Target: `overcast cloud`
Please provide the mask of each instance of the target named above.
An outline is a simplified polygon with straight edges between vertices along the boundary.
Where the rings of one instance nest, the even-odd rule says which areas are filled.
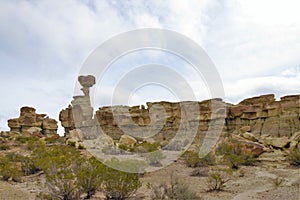
[[[0,130],[7,130],[7,119],[19,116],[19,107],[27,105],[35,107],[39,113],[46,113],[52,117],[57,119],[60,110],[68,106],[72,99],[74,88],[81,65],[91,52],[104,41],[120,33],[140,28],[159,28],[173,30],[182,34],[194,40],[206,51],[215,64],[223,81],[226,100],[235,103],[247,97],[269,93],[273,93],[278,97],[288,94],[300,94],[300,88],[300,2],[296,0],[230,0],[226,1],[216,0],[197,0],[193,1],[169,0],[143,1],[67,0],[61,1],[51,0],[35,1],[1,0],[0,5],[0,89],[1,93],[0,108]],[[195,92],[197,99],[201,100],[208,97],[203,88],[203,81],[191,76],[187,80]],[[139,90],[129,102],[134,103],[144,103],[152,95],[143,95]],[[95,104],[99,106],[105,104],[110,89],[108,84],[107,91],[99,95],[100,102]],[[165,100],[169,97],[164,93],[161,100]],[[159,99],[157,92],[153,92],[156,96],[152,99]]]

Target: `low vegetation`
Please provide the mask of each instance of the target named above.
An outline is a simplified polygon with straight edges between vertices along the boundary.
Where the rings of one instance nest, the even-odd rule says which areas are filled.
[[[170,176],[170,182],[168,183],[160,183],[160,184],[155,186],[155,185],[148,184],[148,188],[152,190],[152,192],[151,199],[156,200],[166,200],[168,199],[173,200],[194,199],[201,200],[202,198],[195,193],[197,192],[192,191],[187,185],[181,182],[175,177],[173,173],[171,173]]]
[[[289,151],[287,156],[288,160],[290,163],[292,165],[300,167],[300,150],[296,148],[293,150]]]
[[[205,156],[206,157],[200,158],[198,153],[193,151],[186,151],[182,156],[186,162],[187,166],[190,167],[194,168],[198,167],[202,167],[211,166],[215,164],[215,156],[211,153],[210,153]]]
[[[243,150],[242,146],[236,141],[232,139],[232,140],[224,142],[219,145],[217,149],[217,153],[218,155],[222,155],[224,160],[231,168],[236,170],[239,169],[240,165],[251,166],[256,165],[254,164],[258,161],[257,160],[251,153],[245,153]]]
[[[4,156],[0,156],[0,175],[2,180],[6,181],[10,180],[15,181],[21,181],[23,176],[34,174],[43,170],[46,180],[47,191],[43,192],[40,198],[47,199],[75,200],[84,198],[89,199],[98,191],[104,193],[107,199],[115,199],[122,200],[131,197],[141,185],[139,178],[139,174],[121,171],[108,167],[93,157],[89,158],[82,156],[79,150],[69,145],[59,145],[51,142],[52,140],[44,143],[37,140],[34,144],[32,139],[22,138],[17,140],[25,145],[30,145],[30,149],[32,149],[32,153],[26,157],[15,153],[8,153]],[[115,159],[111,161],[111,162],[119,166],[125,166],[131,172],[141,170],[146,163],[139,163],[131,161],[122,162]],[[52,146],[47,146],[44,144],[50,142]]]
[[[219,170],[214,170],[210,173],[207,181],[208,187],[207,192],[222,191],[226,187],[226,183],[230,180],[230,174],[233,173],[229,170],[223,169],[217,169]]]

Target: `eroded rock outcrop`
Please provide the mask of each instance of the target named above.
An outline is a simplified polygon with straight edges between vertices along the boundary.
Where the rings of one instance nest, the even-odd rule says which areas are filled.
[[[37,114],[35,109],[31,107],[22,107],[20,110],[20,114],[19,118],[9,119],[8,122],[8,126],[10,127],[10,131],[12,132],[16,132],[25,134],[26,133],[32,135],[36,135],[40,134],[45,135],[50,135],[57,134],[58,124],[57,126],[57,121],[54,119],[49,118],[46,114]]]
[[[273,138],[276,137],[291,137],[295,132],[300,131],[300,95],[292,95],[283,97],[278,101],[276,101],[273,94],[264,95],[246,99],[235,105],[230,104],[225,102],[221,99],[214,99],[197,102],[149,102],[144,106],[109,106],[98,108],[93,117],[93,110],[90,104],[89,95],[89,89],[95,82],[95,78],[91,76],[82,76],[78,79],[83,87],[82,91],[85,95],[75,97],[70,106],[60,113],[60,119],[67,134],[71,130],[78,128],[83,131],[84,137],[93,137],[94,133],[106,134],[115,140],[119,140],[123,134],[128,134],[139,140],[139,136],[146,138],[145,135],[155,133],[152,138],[162,143],[171,139],[180,131],[190,130],[194,130],[198,133],[195,138],[196,142],[202,141],[205,135],[209,134],[211,138],[217,137],[220,131],[222,136],[227,136],[233,134],[240,135],[253,142],[257,142],[260,138],[269,136]],[[179,138],[176,142],[183,141],[188,138]],[[137,133],[141,135],[134,135]]]

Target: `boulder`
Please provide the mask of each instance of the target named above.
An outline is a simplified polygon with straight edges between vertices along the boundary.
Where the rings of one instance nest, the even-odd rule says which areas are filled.
[[[30,128],[23,132],[22,135],[34,136],[41,137],[42,137],[42,129],[38,127],[30,127]]]
[[[295,141],[300,142],[300,132],[295,132],[290,138],[291,141]]]
[[[233,145],[237,145],[237,147],[241,148],[241,149],[245,155],[249,154],[254,156],[257,157],[262,154],[262,153],[266,151],[267,148],[263,145],[259,143],[251,141],[237,135],[233,135],[232,137],[235,142],[230,144]],[[228,142],[228,139],[225,139],[225,141],[227,140]]]
[[[276,138],[268,137],[264,139],[265,144],[269,145],[276,148],[283,148],[285,147],[290,143],[290,139],[288,137],[284,137]]]
[[[131,136],[127,135],[122,135],[119,141],[119,145],[120,145],[124,146],[123,145],[127,147],[132,147],[136,145],[137,144],[137,140]]]
[[[249,126],[243,126],[243,127],[239,129],[239,133],[242,134],[248,132],[252,131],[251,130],[251,127]]]
[[[84,140],[83,142],[84,146],[88,149],[99,149],[103,151],[110,149],[114,149],[114,143],[113,139],[109,136],[105,134],[99,134],[101,135],[97,138],[92,140]]]
[[[75,130],[72,130],[69,132],[67,137],[66,138],[66,144],[70,144],[74,143],[75,147],[78,148],[79,146],[83,146],[82,140],[83,136],[82,132],[80,131],[82,130],[77,129],[73,129]]]
[[[248,132],[245,132],[239,135],[244,138],[253,142],[258,142],[258,140],[252,133]]]
[[[291,150],[291,151],[295,149],[295,147],[296,149],[299,142],[297,141],[292,140],[290,143],[289,150]]]

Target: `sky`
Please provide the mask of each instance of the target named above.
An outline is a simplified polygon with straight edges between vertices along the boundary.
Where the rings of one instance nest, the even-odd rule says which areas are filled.
[[[263,94],[274,93],[277,99],[287,94],[300,94],[300,2],[296,0],[186,0],[123,1],[105,0],[45,0],[41,1],[33,0],[0,0],[0,89],[1,93],[0,104],[0,130],[7,130],[7,119],[19,117],[19,109],[23,106],[32,106],[36,108],[38,113],[46,113],[51,117],[57,119],[61,109],[66,108],[71,102],[78,76],[84,62],[95,49],[104,42],[116,35],[129,31],[142,28],[155,28],[171,30],[179,33],[189,38],[201,46],[213,62],[221,78],[225,94],[224,98],[227,102],[236,103],[246,98]],[[188,65],[171,55],[163,52],[144,51],[146,52],[132,54],[119,60],[106,75],[102,88],[93,98],[93,106],[97,108],[110,103],[111,88],[117,81],[120,76],[119,71],[126,73],[126,66],[133,66],[157,62],[174,68],[185,78],[192,88],[197,100],[202,100],[210,97],[203,80],[194,76],[188,69]],[[176,95],[172,94],[168,88],[156,85],[137,88],[126,102],[117,102],[124,104],[143,104],[148,101],[176,100]]]

